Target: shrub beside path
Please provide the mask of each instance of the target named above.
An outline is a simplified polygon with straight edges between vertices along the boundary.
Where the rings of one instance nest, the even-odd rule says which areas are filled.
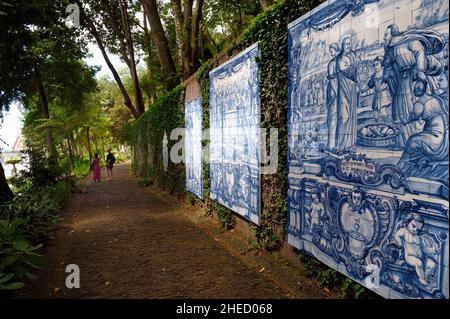
[[[43,251],[45,263],[43,270],[34,272],[40,279],[29,284],[18,293],[17,298],[328,298],[332,296],[305,278],[284,269],[285,265],[279,265],[280,269],[270,256],[250,251],[251,245],[244,240],[236,244],[230,238],[239,240],[236,234],[219,230],[220,226],[211,219],[201,216],[199,208],[192,208],[152,188],[141,188],[131,173],[129,162],[115,166],[115,180],[93,184],[89,181],[88,192],[74,194],[71,204],[62,214],[62,220],[56,227],[53,240],[48,243]],[[80,289],[68,289],[65,285],[65,268],[67,264],[77,264],[80,269],[81,285]],[[106,176],[106,172],[102,170],[102,177]]]

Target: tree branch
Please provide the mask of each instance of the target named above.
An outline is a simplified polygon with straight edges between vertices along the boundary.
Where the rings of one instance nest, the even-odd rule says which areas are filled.
[[[192,12],[193,0],[183,0],[183,37],[184,53],[183,51],[184,59],[183,63],[184,75],[184,79],[187,79],[191,74],[192,68],[191,53],[191,49],[192,17]]]
[[[106,52],[105,47],[97,30],[95,26],[85,11],[80,0],[75,0],[79,7],[82,18],[87,22],[89,31],[95,39],[105,61],[113,75],[114,78],[117,83],[122,94],[124,98],[124,103],[129,109],[132,114],[135,118],[138,118],[138,114],[127,92],[119,75],[114,67],[111,62]]]
[[[101,0],[102,5],[109,19],[111,26],[119,41],[120,49],[121,54],[122,58],[127,65],[130,66],[131,62],[129,58],[126,53],[126,45],[125,40],[122,33],[120,31],[119,27],[118,27],[114,18],[114,15],[108,0]]]
[[[163,76],[165,80],[167,87],[170,89],[174,88],[179,82],[179,80],[169,47],[167,39],[162,25],[157,6],[156,0],[141,0],[142,4],[145,8],[150,26],[152,37],[158,53],[158,57],[161,65]]]
[[[137,111],[139,115],[145,112],[145,108],[142,96],[142,92],[139,84],[139,80],[136,68],[135,56],[134,52],[133,41],[132,37],[126,0],[119,0],[120,8],[122,17],[123,27],[126,39],[128,55],[130,60],[130,64],[129,67],[133,81],[135,89],[135,96],[137,107]]]
[[[199,36],[200,22],[202,18],[202,14],[203,0],[197,0],[196,3],[195,11],[193,21],[192,35],[191,38],[192,44],[191,42],[192,51],[191,60],[193,65],[191,66],[193,67],[192,71],[195,71],[198,67],[199,63],[198,59],[199,53],[198,55],[199,49]]]
[[[171,7],[173,16],[174,16],[176,40],[177,46],[178,61],[179,65],[183,72],[184,51],[183,30],[184,27],[183,22],[183,17],[181,4],[180,0],[171,0]]]

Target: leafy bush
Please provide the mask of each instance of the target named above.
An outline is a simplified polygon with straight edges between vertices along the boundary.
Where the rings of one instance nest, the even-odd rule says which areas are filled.
[[[53,198],[58,204],[58,208],[60,209],[67,206],[71,200],[72,190],[75,185],[74,184],[74,180],[70,179],[66,179],[64,180],[58,181],[50,190],[53,196]]]
[[[27,180],[32,186],[36,188],[43,187],[54,184],[58,175],[64,173],[62,168],[57,166],[48,159],[44,149],[40,146],[29,140],[27,140],[26,144],[26,148],[23,152],[24,161],[28,160],[28,170],[21,171],[21,178]]]
[[[32,279],[36,278],[30,272],[31,269],[40,267],[42,263],[41,256],[35,252],[43,245],[40,245],[33,246],[28,243],[23,228],[27,224],[26,220],[21,219],[17,219],[12,222],[0,219],[0,290],[13,290],[22,288],[24,285],[23,281],[27,278]]]
[[[1,207],[0,218],[10,222],[21,219],[24,223],[22,227],[25,237],[35,243],[51,238],[52,225],[58,222],[58,216],[60,209],[66,205],[69,201],[71,196],[71,184],[65,181],[59,181],[53,186],[49,186],[39,189],[34,189],[34,191],[21,193],[16,195],[13,200]]]
[[[252,224],[252,232],[257,241],[260,246],[269,251],[274,251],[280,248],[282,241],[281,237],[277,235],[272,227],[268,227],[254,226]]]
[[[131,157],[132,156],[128,153],[124,153],[118,152],[115,154],[116,162],[117,163],[121,163],[130,159]]]
[[[232,214],[230,210],[223,206],[219,204],[214,202],[213,207],[214,205],[214,209],[217,214],[222,225],[227,229],[231,229],[235,226],[235,222]]]
[[[72,174],[76,176],[77,178],[81,178],[86,176],[89,175],[90,171],[90,167],[91,163],[90,163],[89,159],[88,159],[81,157],[76,157],[74,161],[74,167],[72,171]]]
[[[184,194],[185,190],[185,169],[184,164],[175,164],[171,161],[169,161],[167,172],[164,168],[162,154],[162,141],[165,133],[169,136],[173,129],[184,126],[184,89],[181,85],[157,99],[149,109],[134,122],[132,132],[132,143],[134,146],[134,150],[133,154],[135,165],[133,166],[137,175],[142,178],[147,178],[154,182],[159,187],[166,190],[171,194]],[[176,142],[169,139],[168,144],[169,150]]]
[[[31,269],[39,267],[41,264],[40,256],[35,252],[42,246],[42,243],[51,237],[53,225],[58,222],[60,209],[67,204],[70,199],[72,185],[66,181],[59,181],[55,185],[38,188],[29,188],[33,191],[27,192],[22,192],[16,195],[12,201],[0,207],[0,290],[13,290],[23,287],[25,278],[32,279],[36,278],[30,272]]]
[[[139,179],[138,184],[141,187],[147,187],[152,184],[151,183],[150,179],[147,177],[143,177]]]
[[[32,181],[29,179],[24,177],[23,174],[21,174],[15,177],[11,177],[8,179],[8,183],[10,184],[14,194],[18,194],[25,193],[29,192],[32,189],[33,185]]]
[[[35,279],[30,271],[40,266],[42,261],[37,251],[45,241],[51,238],[52,227],[58,220],[59,212],[70,200],[73,181],[64,169],[49,162],[42,148],[28,142],[26,151],[24,153],[28,160],[28,170],[20,172],[19,176],[10,179],[15,195],[11,201],[0,207],[0,290],[13,290],[23,288],[25,279]]]
[[[328,267],[309,255],[300,253],[300,258],[307,276],[315,280],[324,287],[336,293],[339,298],[355,298],[359,299],[368,298],[377,298],[377,296],[366,288],[340,273],[335,270]]]

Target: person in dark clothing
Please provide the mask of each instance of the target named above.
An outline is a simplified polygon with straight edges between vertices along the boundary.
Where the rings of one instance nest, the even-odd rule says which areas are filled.
[[[112,149],[108,148],[108,153],[106,159],[106,166],[107,170],[108,180],[112,180],[113,176],[112,170],[113,168],[113,166],[116,160],[114,156],[111,152],[111,150]]]

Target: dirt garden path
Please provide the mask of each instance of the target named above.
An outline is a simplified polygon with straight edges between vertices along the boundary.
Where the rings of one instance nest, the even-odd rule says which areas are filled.
[[[48,243],[44,250],[45,268],[35,274],[40,278],[19,292],[18,298],[326,298],[331,296],[312,283],[275,264],[273,272],[269,270],[274,262],[262,254],[249,254],[236,251],[244,248],[234,248],[226,236],[238,238],[229,232],[220,231],[220,227],[209,218],[204,218],[202,222],[195,222],[186,214],[192,214],[185,205],[153,189],[140,188],[131,173],[129,164],[122,164],[115,167],[115,179],[95,184],[89,183],[89,191],[74,195],[71,205],[62,213],[63,219],[55,229],[55,239]],[[81,286],[78,290],[65,288],[66,264],[77,264],[80,269]],[[292,278],[298,279],[303,281],[293,283]],[[283,272],[289,275],[279,277]],[[102,177],[107,176],[103,170]]]

